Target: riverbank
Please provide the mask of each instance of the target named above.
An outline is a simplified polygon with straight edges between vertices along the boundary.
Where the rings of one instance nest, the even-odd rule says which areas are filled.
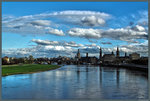
[[[22,99],[54,99],[54,101],[58,99],[74,99],[74,101],[81,99],[94,99],[125,99],[128,101],[127,99],[148,99],[148,86],[149,88],[148,77],[144,73],[136,71],[131,71],[124,68],[107,67],[109,68],[103,67],[91,65],[88,66],[84,65],[77,66],[79,65],[63,65],[65,66],[61,66],[61,68],[44,72],[40,72],[35,75],[34,73],[29,75],[18,75],[2,77],[2,95],[3,100],[13,99],[17,101],[17,100]],[[142,93],[140,92],[138,91],[142,91]],[[38,95],[36,96],[33,95]],[[62,95],[60,96],[57,95]],[[107,95],[112,95],[110,96]]]
[[[113,67],[124,68],[134,70],[143,71],[147,73],[148,73],[148,66],[147,65],[143,65],[131,64],[121,64],[117,65],[113,64],[114,65],[102,65],[105,66],[109,66]]]
[[[36,64],[21,64],[23,65],[16,64],[18,65],[2,65],[2,76],[5,76],[17,74],[23,74],[32,73],[46,71],[56,69],[61,67],[57,65],[50,65]]]

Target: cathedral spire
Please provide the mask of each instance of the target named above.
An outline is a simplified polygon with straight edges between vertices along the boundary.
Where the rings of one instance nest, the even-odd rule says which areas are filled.
[[[86,58],[88,58],[88,53],[86,53]]]
[[[117,45],[116,57],[119,57],[119,49]]]
[[[77,57],[79,60],[80,58],[80,52],[78,48]]]
[[[100,53],[99,58],[101,61],[102,57],[102,50],[100,46]]]

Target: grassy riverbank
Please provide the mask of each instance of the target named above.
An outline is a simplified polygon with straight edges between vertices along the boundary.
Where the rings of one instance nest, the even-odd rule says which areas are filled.
[[[23,74],[32,73],[44,71],[56,69],[60,67],[61,66],[55,65],[49,65],[35,64],[23,64],[21,65],[3,65],[2,68],[2,76],[4,76],[16,74]]]

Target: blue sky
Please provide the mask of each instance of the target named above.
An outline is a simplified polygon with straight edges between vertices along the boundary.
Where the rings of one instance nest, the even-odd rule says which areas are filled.
[[[53,57],[54,53],[57,55],[63,55],[74,56],[77,49],[81,49],[81,53],[84,55],[87,51],[93,56],[98,55],[99,49],[100,47],[104,48],[104,53],[108,53],[112,51],[116,52],[115,51],[117,46],[119,46],[122,53],[126,52],[131,53],[136,51],[137,52],[144,56],[147,56],[148,46],[148,39],[147,41],[148,33],[148,2],[3,2],[2,5],[2,56],[8,55],[7,56],[21,57],[31,55],[35,57],[40,57],[44,56]]]

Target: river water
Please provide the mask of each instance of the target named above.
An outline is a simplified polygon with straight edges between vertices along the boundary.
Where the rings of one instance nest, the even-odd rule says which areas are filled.
[[[2,77],[2,99],[148,99],[148,77],[142,72],[119,68],[104,67],[94,66],[88,66],[82,65],[78,66],[74,65],[65,65],[58,69],[49,71],[30,74],[21,74]]]

